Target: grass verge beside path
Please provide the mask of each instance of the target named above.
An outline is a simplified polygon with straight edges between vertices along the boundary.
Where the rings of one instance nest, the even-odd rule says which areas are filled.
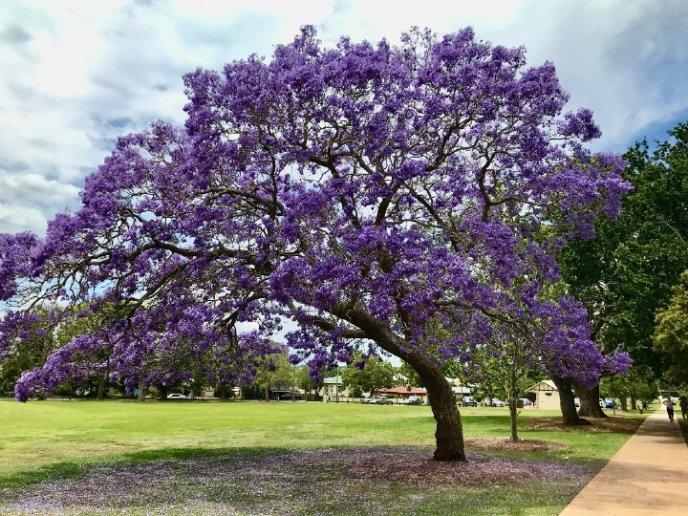
[[[154,514],[233,512],[288,514],[295,513],[394,513],[556,514],[636,429],[642,415],[624,416],[587,427],[573,429],[560,426],[557,414],[525,409],[520,417],[521,438],[556,443],[514,450],[510,444],[486,445],[509,437],[508,415],[505,409],[463,408],[462,415],[472,460],[467,469],[432,470],[425,476],[451,480],[427,483],[415,472],[436,466],[429,460],[435,423],[428,407],[386,406],[309,403],[181,403],[74,402],[50,401],[22,404],[0,401],[0,497],[8,501],[0,510],[3,514],[24,511],[26,503],[67,513]],[[97,503],[100,483],[113,484],[124,486],[117,502]],[[325,453],[314,462],[302,461],[314,453]],[[476,482],[466,484],[466,473],[475,474]],[[408,472],[402,471],[406,463],[415,465]],[[514,479],[497,472],[513,471]]]

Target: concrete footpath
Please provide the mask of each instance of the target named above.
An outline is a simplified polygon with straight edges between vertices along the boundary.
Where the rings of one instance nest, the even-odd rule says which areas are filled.
[[[688,450],[677,423],[671,424],[664,409],[660,409],[647,418],[632,437],[626,442],[595,477],[590,481],[564,510],[560,516],[593,515],[688,515]]]

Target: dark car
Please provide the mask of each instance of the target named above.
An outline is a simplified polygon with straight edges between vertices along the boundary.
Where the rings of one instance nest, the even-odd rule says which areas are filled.
[[[407,405],[422,405],[423,401],[421,397],[419,396],[410,396],[406,402]]]
[[[280,393],[277,397],[278,400],[301,400],[302,398],[302,394],[296,391],[291,391],[293,392],[286,392]]]
[[[473,397],[469,396],[465,396],[462,401],[462,405],[464,406],[473,407],[477,407],[478,403],[477,402]]]

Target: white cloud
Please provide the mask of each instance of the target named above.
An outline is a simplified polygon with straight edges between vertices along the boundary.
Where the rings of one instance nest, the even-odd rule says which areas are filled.
[[[0,201],[0,226],[6,232],[17,232],[30,230],[36,232],[42,232],[46,229],[47,221],[45,216],[39,209],[17,203],[6,204]]]
[[[101,162],[116,135],[140,129],[156,118],[183,121],[181,75],[199,66],[218,69],[227,61],[254,53],[268,56],[275,43],[289,41],[303,24],[316,24],[325,43],[333,43],[344,33],[355,39],[395,39],[412,25],[427,26],[442,34],[472,24],[480,38],[508,45],[526,45],[531,64],[551,60],[557,65],[563,86],[572,94],[571,106],[583,105],[593,109],[605,135],[595,147],[620,150],[651,124],[672,120],[688,109],[688,48],[683,39],[688,31],[688,8],[682,0],[605,1],[525,0],[520,2],[427,0],[422,2],[343,0],[303,1],[211,1],[183,0],[93,1],[5,0],[0,7],[0,231],[31,229],[42,231],[47,217],[78,202],[76,193],[85,175]]]

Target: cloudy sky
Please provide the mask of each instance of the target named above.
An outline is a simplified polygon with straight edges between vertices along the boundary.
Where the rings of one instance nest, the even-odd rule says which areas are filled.
[[[556,64],[562,83],[571,94],[571,107],[586,106],[593,109],[604,135],[595,148],[621,151],[638,137],[659,138],[678,120],[688,119],[688,4],[683,0],[519,1],[381,1],[321,0],[317,1],[163,0],[82,1],[62,0],[1,0],[0,5],[0,231],[32,230],[42,233],[50,217],[58,211],[75,208],[84,177],[101,162],[118,134],[139,130],[155,119],[183,121],[181,74],[199,67],[218,68],[228,61],[255,53],[268,56],[276,43],[289,41],[303,24],[314,24],[325,43],[334,43],[343,33],[357,39],[396,41],[401,32],[415,25],[446,33],[471,24],[480,38],[512,46],[526,45],[530,64],[550,60]]]

